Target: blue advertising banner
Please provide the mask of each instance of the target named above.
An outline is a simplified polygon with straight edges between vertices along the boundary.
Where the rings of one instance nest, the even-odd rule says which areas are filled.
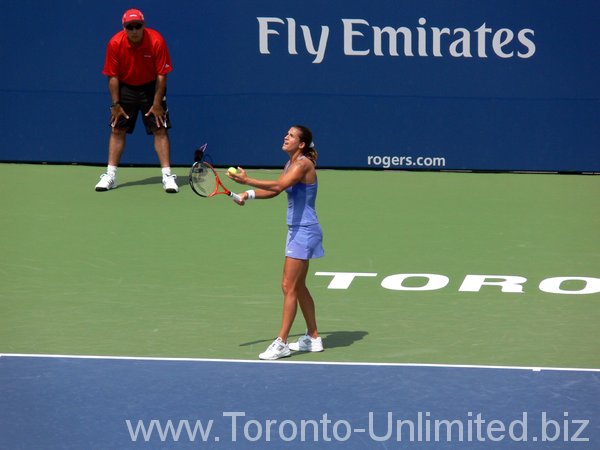
[[[195,148],[206,141],[214,164],[262,167],[282,166],[286,156],[279,149],[288,127],[299,122],[313,129],[320,167],[449,170],[600,172],[600,41],[596,36],[600,19],[600,3],[596,0],[504,0],[474,1],[349,0],[336,2],[275,0],[247,1],[176,0],[168,5],[158,0],[139,0],[135,6],[144,11],[147,26],[158,30],[166,39],[175,70],[168,76],[168,102],[173,127],[170,133],[173,165],[189,165]],[[0,96],[4,109],[0,139],[0,160],[106,164],[110,105],[106,79],[101,73],[108,39],[121,28],[120,18],[131,2],[71,1],[52,2],[27,0],[4,3],[0,19],[1,53],[5,67],[0,76]],[[139,122],[134,134],[129,136],[122,164],[158,164],[152,142]]]

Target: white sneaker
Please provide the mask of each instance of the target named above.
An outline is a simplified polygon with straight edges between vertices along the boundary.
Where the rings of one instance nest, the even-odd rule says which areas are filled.
[[[280,358],[285,357],[290,355],[290,350],[287,344],[285,343],[278,337],[267,349],[264,353],[259,354],[259,358],[263,360],[275,360]]]
[[[321,337],[313,338],[308,335],[304,335],[299,338],[297,342],[289,344],[289,349],[294,351],[320,352],[324,350]]]
[[[162,181],[165,192],[170,193],[177,193],[178,191],[178,186],[175,180],[176,180],[177,176],[177,175],[172,174],[174,175],[163,175]]]
[[[116,179],[114,176],[107,174],[109,173],[105,173],[100,176],[100,181],[96,184],[95,189],[97,191],[106,191],[117,187]]]

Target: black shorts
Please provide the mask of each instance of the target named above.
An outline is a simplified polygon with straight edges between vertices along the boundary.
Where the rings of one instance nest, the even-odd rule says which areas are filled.
[[[127,134],[133,133],[139,112],[142,111],[142,119],[146,129],[147,134],[153,134],[158,128],[156,124],[154,115],[145,116],[153,104],[156,84],[155,81],[147,84],[139,86],[131,86],[120,82],[120,104],[125,112],[130,117],[128,119],[122,116],[116,124],[114,128],[126,129]],[[170,129],[171,125],[166,102],[166,94],[162,101],[162,106],[166,113],[166,128]]]

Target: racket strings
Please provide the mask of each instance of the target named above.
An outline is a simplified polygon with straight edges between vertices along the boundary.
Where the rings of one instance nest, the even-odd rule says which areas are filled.
[[[209,168],[200,163],[193,166],[190,175],[190,181],[195,191],[200,195],[208,197],[214,190],[216,181],[214,174]]]

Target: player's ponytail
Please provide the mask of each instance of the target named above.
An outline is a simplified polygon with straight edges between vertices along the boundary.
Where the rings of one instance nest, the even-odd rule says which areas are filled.
[[[306,144],[303,150],[303,155],[312,161],[316,165],[318,154],[315,148],[312,133],[310,129],[304,126],[300,125],[294,125],[293,128],[300,130],[300,141]]]

